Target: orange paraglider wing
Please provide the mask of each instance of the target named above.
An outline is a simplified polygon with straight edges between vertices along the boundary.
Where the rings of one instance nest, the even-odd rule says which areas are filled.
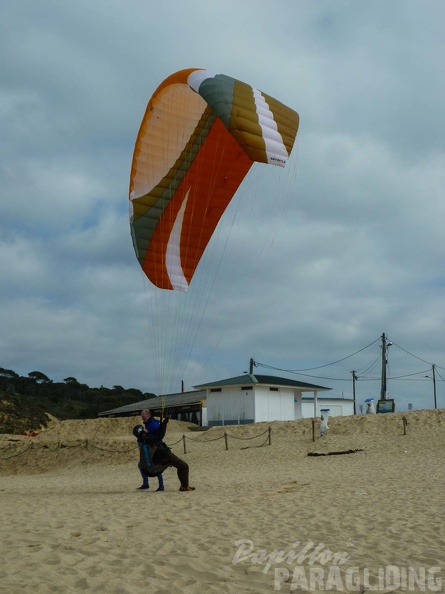
[[[136,141],[130,177],[130,223],[136,255],[147,277],[159,288],[186,291],[206,247],[224,211],[254,162],[284,166],[291,152],[298,129],[299,117],[297,113],[271,97],[246,84],[221,74],[214,74],[202,69],[188,69],[173,74],[160,85],[149,101]]]

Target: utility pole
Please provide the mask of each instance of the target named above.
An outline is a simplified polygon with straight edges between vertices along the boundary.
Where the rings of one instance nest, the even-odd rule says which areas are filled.
[[[356,415],[356,397],[355,386],[355,382],[357,379],[357,377],[354,369],[351,373],[352,373],[353,387],[353,414]]]
[[[434,396],[434,408],[437,409],[437,405],[436,388],[436,384],[435,369],[436,365],[432,363],[433,386]]]
[[[381,400],[386,400],[387,384],[386,372],[387,370],[387,356],[386,337],[384,332],[381,337],[382,341],[382,360],[381,383]]]
[[[392,345],[392,342],[386,342],[386,336],[383,332],[382,337],[382,363],[381,386],[381,399],[386,401],[387,397],[387,375],[388,353],[388,347]]]
[[[254,360],[253,358],[250,358],[249,367],[249,374],[251,375],[253,374]]]

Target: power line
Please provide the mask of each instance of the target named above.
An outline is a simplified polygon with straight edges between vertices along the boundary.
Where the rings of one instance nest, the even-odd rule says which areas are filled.
[[[391,380],[403,379],[417,375],[423,374],[432,371],[429,369],[426,370],[417,372],[400,376],[396,376],[388,378]]]
[[[437,370],[437,365],[436,368],[436,374],[440,377],[442,381],[445,381],[445,380],[440,374]]]
[[[381,338],[381,336],[364,347],[347,356],[327,364],[314,367],[297,370],[279,368],[274,366],[252,360],[255,366],[282,372],[298,375],[309,378],[327,381],[350,381],[350,377],[337,377],[321,376],[305,373],[305,371],[312,371],[320,369],[340,363],[352,357],[365,350],[376,343]],[[392,381],[400,380],[409,381],[425,381],[420,378],[413,378],[413,376],[420,375],[429,372],[430,369],[425,370],[398,376],[387,378]],[[358,376],[354,379],[361,382],[370,381],[377,381],[382,378],[365,378],[364,375],[373,369],[381,358],[380,355]],[[429,365],[434,365],[426,360],[411,353],[396,343],[391,340],[391,343],[407,354]],[[441,376],[437,370],[435,365],[437,374],[443,382],[445,379]]]
[[[357,374],[361,377],[363,377],[366,373],[371,371],[381,359],[381,358],[380,354],[365,370],[361,372],[357,370]]]
[[[399,345],[397,343],[393,342],[393,345],[397,347],[401,350],[413,357],[421,361],[430,365],[432,365],[432,363],[421,358],[417,356],[403,348]]]
[[[368,348],[377,342],[380,338],[380,337],[375,340],[366,346],[347,356],[334,362],[315,367],[297,370],[290,370],[282,369],[270,366],[266,364],[255,362],[256,366],[260,366],[271,369],[284,372],[293,373],[299,374],[300,372],[317,370],[329,366],[334,365],[350,358]],[[330,377],[325,379],[331,379]]]

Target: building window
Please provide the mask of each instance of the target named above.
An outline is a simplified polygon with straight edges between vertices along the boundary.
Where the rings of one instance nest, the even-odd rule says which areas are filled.
[[[269,389],[270,391],[274,391],[278,392],[279,390],[279,388],[275,387],[270,387]]]
[[[251,386],[244,386],[246,387],[241,387],[240,390],[242,391],[247,390],[251,390],[254,388]]]
[[[209,391],[211,392],[220,392],[222,391],[221,388],[214,388]]]

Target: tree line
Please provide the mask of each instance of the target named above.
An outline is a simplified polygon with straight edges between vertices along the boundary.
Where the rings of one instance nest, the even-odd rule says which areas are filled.
[[[113,388],[99,387],[92,387],[78,381],[75,377],[69,376],[61,382],[55,382],[42,372],[38,371],[30,371],[27,376],[21,376],[14,371],[0,367],[0,432],[8,433],[13,431],[5,431],[5,419],[12,416],[19,417],[29,417],[30,412],[32,417],[40,418],[41,414],[48,413],[61,420],[70,419],[84,419],[97,417],[99,412],[130,404],[142,400],[155,397],[154,393],[144,393],[140,390],[135,388],[125,388],[117,384]],[[35,424],[31,422],[30,427]]]

